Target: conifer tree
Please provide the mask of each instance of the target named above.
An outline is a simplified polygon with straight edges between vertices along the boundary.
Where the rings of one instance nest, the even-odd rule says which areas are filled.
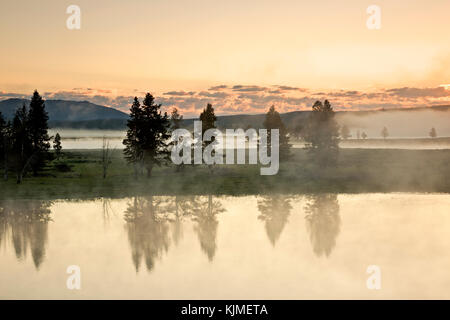
[[[306,142],[306,149],[308,149],[313,156],[315,161],[322,165],[330,165],[336,163],[339,149],[339,127],[334,117],[334,111],[328,100],[325,100],[323,104],[319,101],[315,102],[312,108],[313,109],[309,117],[304,133],[304,138]]]
[[[30,104],[28,118],[28,126],[29,134],[32,145],[32,150],[33,158],[31,162],[33,173],[35,175],[45,166],[45,162],[50,159],[50,155],[49,151],[50,147],[50,138],[48,134],[48,115],[45,109],[45,102],[39,94],[37,90],[35,90],[32,97]]]
[[[17,183],[21,183],[24,175],[29,168],[31,164],[31,160],[33,159],[33,145],[31,140],[30,133],[28,125],[28,113],[25,105],[22,106],[24,107],[17,109],[12,123],[11,132],[11,144],[12,150],[11,159],[11,163],[16,172],[17,178]]]
[[[289,136],[288,131],[285,126],[281,119],[280,114],[276,110],[274,106],[271,106],[269,110],[266,115],[265,120],[263,124],[266,129],[268,134],[267,141],[269,150],[270,150],[271,138],[271,129],[279,129],[279,145],[280,159],[285,160],[291,157],[290,151],[291,145],[289,142]]]
[[[53,143],[53,148],[55,152],[56,158],[58,161],[61,155],[62,148],[61,143],[61,138],[59,134],[60,133],[56,133]]]
[[[141,106],[136,97],[131,108],[130,118],[127,124],[128,126],[127,137],[123,142],[126,147],[124,151],[125,156],[128,162],[135,164],[137,163],[146,168],[147,172],[147,177],[151,177],[152,171],[155,165],[159,166],[168,162],[169,158],[169,134],[170,124],[169,117],[165,111],[164,115],[161,111],[161,104],[155,104],[154,97],[149,93],[147,93]]]

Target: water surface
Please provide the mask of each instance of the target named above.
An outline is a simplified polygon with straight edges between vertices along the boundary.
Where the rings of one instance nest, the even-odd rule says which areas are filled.
[[[103,199],[92,201],[1,201],[0,206],[0,297],[28,299],[68,298],[179,299],[349,299],[450,298],[450,234],[450,194],[327,194],[321,195],[280,195],[233,197],[204,196],[140,197],[113,200]],[[66,270],[69,265],[78,265],[81,269],[81,290],[68,291]],[[368,265],[378,265],[382,272],[382,290],[367,290]]]

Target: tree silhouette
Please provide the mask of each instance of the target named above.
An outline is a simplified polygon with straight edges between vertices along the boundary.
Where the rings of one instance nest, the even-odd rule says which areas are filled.
[[[171,120],[171,130],[173,131],[181,128],[181,123],[183,120],[183,116],[179,114],[178,110],[177,108],[173,108],[171,115],[170,122]],[[183,170],[184,168],[184,163],[182,163],[176,166],[176,170],[177,172]],[[180,137],[178,142],[176,143],[183,143],[183,137]],[[181,158],[183,155],[183,151],[181,148],[180,153]]]
[[[7,123],[4,118],[1,112],[0,113],[0,164],[3,168],[4,174],[3,176],[5,181],[6,180],[8,179],[8,156],[10,149],[10,126],[11,126],[9,122]]]
[[[45,109],[45,102],[39,94],[37,90],[35,90],[31,99],[28,117],[28,127],[32,148],[33,158],[31,162],[31,166],[34,176],[45,166],[45,162],[50,159],[50,155],[49,151],[50,147],[50,138],[48,134],[48,115]]]
[[[285,160],[291,157],[290,151],[291,145],[289,142],[289,136],[288,131],[282,121],[280,115],[276,110],[274,106],[272,105],[266,115],[263,125],[267,130],[268,137],[267,138],[267,142],[268,152],[270,152],[271,136],[271,129],[279,129],[279,145],[280,159]]]
[[[56,133],[53,143],[53,148],[55,151],[56,158],[58,161],[61,156],[62,151],[61,138],[59,134],[60,133]]]
[[[155,165],[159,166],[166,163],[169,159],[169,146],[168,142],[170,122],[167,113],[161,114],[161,104],[155,104],[153,95],[147,93],[141,106],[136,97],[131,108],[131,113],[127,125],[128,126],[127,137],[123,142],[126,147],[124,150],[125,157],[129,163],[138,164],[147,169],[147,177],[151,177],[152,171]]]
[[[435,138],[437,137],[437,133],[434,127],[432,128],[431,129],[429,133],[429,135],[431,138]]]
[[[334,116],[334,111],[329,102],[326,99],[323,104],[319,101],[315,102],[312,108],[313,110],[308,119],[306,127],[304,131],[304,138],[306,142],[306,148],[318,163],[324,165],[335,164],[337,160],[339,148],[339,128]]]
[[[203,137],[206,131],[210,129],[215,129],[216,127],[215,123],[217,119],[215,115],[214,109],[211,104],[208,103],[205,109],[203,109],[202,113],[201,113],[199,118],[202,123],[202,137]],[[212,146],[218,143],[215,139],[214,135],[210,141],[204,141],[202,142],[203,150],[210,145]],[[212,173],[213,168],[212,164],[207,166],[210,170]],[[215,155],[215,150],[211,150],[211,156],[214,157]]]
[[[17,179],[17,183],[21,183],[25,174],[29,167],[32,159],[35,155],[33,152],[33,145],[30,136],[28,125],[28,113],[25,104],[20,108],[16,112],[12,123],[11,132],[11,144],[12,148],[11,159],[11,163],[16,172]]]
[[[183,120],[183,116],[179,114],[179,113],[177,108],[173,108],[170,119],[171,121],[171,129],[174,130],[181,128],[181,123]]]
[[[336,239],[340,231],[340,224],[341,222],[339,212],[339,205],[336,194],[319,194],[311,196],[308,203],[305,208],[307,228],[314,253],[319,257],[323,255],[327,257],[330,255],[336,244]]]
[[[290,203],[291,197],[287,196],[279,195],[272,195],[270,196],[265,196],[258,198],[257,202],[257,206],[260,213],[258,217],[259,220],[264,221],[266,233],[269,240],[274,247],[279,238],[288,220],[292,207]]]
[[[127,122],[128,129],[126,138],[122,141],[125,146],[124,151],[124,156],[128,163],[132,163],[134,167],[135,175],[137,178],[138,170],[142,168],[143,151],[140,144],[139,137],[142,133],[143,115],[143,111],[141,108],[140,103],[137,97],[135,97],[131,107],[130,108],[130,117]]]
[[[389,135],[388,129],[385,127],[384,126],[381,132],[381,136],[382,136],[385,141],[386,139]]]

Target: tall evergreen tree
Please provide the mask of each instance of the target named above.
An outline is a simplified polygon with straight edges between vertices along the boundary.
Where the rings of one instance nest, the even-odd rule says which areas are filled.
[[[48,134],[48,115],[45,109],[45,103],[43,99],[39,94],[37,90],[35,90],[31,99],[28,118],[28,126],[32,147],[33,158],[31,162],[31,167],[35,176],[45,165],[45,163],[50,157],[49,148],[50,150],[50,138]]]
[[[7,180],[8,176],[8,164],[9,142],[9,122],[8,124],[0,111],[0,167],[2,167],[4,172],[4,179]]]
[[[215,122],[217,121],[217,117],[215,115],[214,109],[211,104],[208,103],[207,106],[200,115],[200,121],[202,121],[202,136],[208,129],[212,129],[216,128]]]
[[[56,133],[53,143],[53,148],[55,152],[56,158],[58,161],[61,155],[62,148],[61,143],[61,138],[59,134],[60,133]]]
[[[171,130],[173,131],[181,128],[181,123],[183,119],[183,116],[179,113],[177,108],[173,108],[171,115],[170,122],[171,120]],[[176,166],[176,170],[177,172],[184,169],[184,165],[183,163],[181,164]],[[176,143],[183,143],[186,141],[181,140]],[[180,154],[180,156],[183,152],[181,149]],[[184,138],[179,138],[182,139]]]
[[[183,120],[183,116],[179,114],[177,107],[172,110],[171,117],[171,129],[174,130],[181,128],[181,123]]]
[[[334,111],[328,100],[325,100],[323,104],[319,101],[315,102],[312,108],[313,109],[310,115],[305,129],[303,133],[306,143],[306,147],[314,157],[314,160],[323,165],[334,164],[336,163],[339,149],[339,127],[334,117]]]
[[[11,145],[12,149],[11,156],[11,163],[16,172],[17,176],[17,183],[21,183],[24,175],[30,166],[33,156],[33,146],[30,134],[28,123],[28,113],[25,105],[22,106],[24,107],[17,109],[12,123],[11,132]]]
[[[276,110],[274,106],[272,105],[266,115],[263,125],[267,129],[268,135],[268,146],[270,151],[271,135],[271,129],[279,129],[279,145],[280,159],[285,160],[291,157],[290,151],[291,145],[289,142],[289,136],[288,131],[285,126],[281,119],[280,114]]]
[[[125,155],[129,163],[141,163],[146,169],[149,178],[155,165],[159,166],[165,163],[169,160],[169,134],[170,122],[167,113],[161,114],[161,104],[155,104],[154,97],[149,93],[147,93],[141,107],[136,97],[131,108],[131,114],[128,123],[128,127],[127,138],[123,141],[126,147],[124,151]]]
[[[216,127],[215,122],[217,121],[217,117],[215,115],[214,109],[210,103],[208,103],[207,106],[200,115],[199,119],[202,123],[202,137],[203,137],[206,131],[210,129],[215,129]],[[202,145],[204,150],[209,145],[213,146],[219,142],[215,141],[215,137],[212,137],[211,141],[203,141]],[[214,158],[215,154],[215,151],[214,150],[210,153]],[[210,165],[208,166],[211,171],[213,170],[213,166]]]
[[[141,135],[142,126],[143,118],[143,114],[140,103],[136,96],[130,109],[130,117],[127,122],[128,129],[127,132],[127,137],[122,141],[125,146],[124,153],[127,162],[133,164],[135,171],[135,175],[137,175],[138,171],[141,167],[142,163],[142,150],[139,143],[138,136]]]

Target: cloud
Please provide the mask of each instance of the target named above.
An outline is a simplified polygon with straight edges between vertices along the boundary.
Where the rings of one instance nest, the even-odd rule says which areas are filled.
[[[195,92],[176,91],[172,91],[164,93],[163,92],[164,95],[177,96],[191,96],[195,94]]]
[[[229,87],[226,85],[221,85],[217,86],[214,86],[209,88],[208,90],[212,91],[216,91],[224,89],[226,89]]]
[[[272,104],[281,112],[286,112],[298,110],[310,110],[315,101],[328,99],[335,110],[369,110],[425,106],[450,104],[450,91],[444,87],[428,88],[415,88],[411,87],[384,89],[365,91],[348,90],[313,92],[302,88],[275,85],[270,88],[254,85],[236,85],[231,87],[223,85],[196,92],[179,90],[166,92],[159,96],[155,95],[156,102],[161,103],[164,111],[169,111],[173,108],[177,108],[186,118],[197,117],[207,103],[211,103],[219,115],[246,113],[252,114],[265,112]],[[136,94],[141,101],[146,92],[137,90],[124,95],[113,95],[114,90],[89,88],[74,88],[70,90],[64,90],[52,92],[45,92],[43,95],[45,99],[75,100],[79,101],[83,100],[98,104],[116,108],[127,113]],[[0,91],[0,99],[6,99],[14,97],[21,98],[30,98],[31,94],[11,93]]]
[[[402,88],[395,88],[386,90],[390,95],[408,98],[432,97],[436,98],[445,97],[450,97],[450,90],[445,90],[447,89],[443,87],[429,88],[417,88],[406,87]]]
[[[262,87],[254,85],[236,85],[232,87],[232,90],[236,92],[257,92],[266,91],[267,89],[266,87]]]

